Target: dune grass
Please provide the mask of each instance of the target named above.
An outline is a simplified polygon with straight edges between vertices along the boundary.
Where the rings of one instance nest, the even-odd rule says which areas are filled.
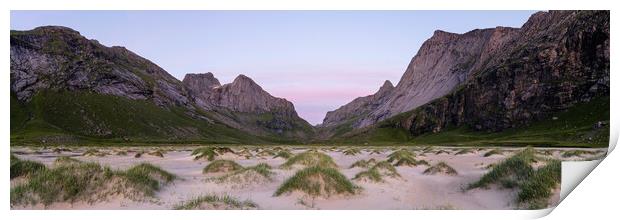
[[[298,171],[295,175],[288,179],[278,188],[274,194],[274,196],[279,196],[285,193],[296,191],[301,191],[313,197],[328,197],[339,194],[355,194],[355,192],[358,187],[352,183],[342,174],[335,169],[323,166],[312,166]]]
[[[209,161],[213,161],[218,154],[215,148],[213,147],[201,147],[192,151],[191,155],[194,156],[194,160],[197,160],[205,158]]]
[[[378,162],[373,158],[372,158],[368,160],[361,159],[363,160],[359,160],[353,163],[349,168],[359,167],[362,168],[367,168],[375,165]]]
[[[54,168],[46,169],[41,169],[31,174],[25,183],[16,186],[11,189],[11,204],[32,204],[41,203],[46,206],[55,202],[68,202],[83,201],[92,202],[107,198],[107,196],[118,194],[134,199],[135,198],[145,196],[153,196],[155,192],[159,190],[161,185],[167,184],[175,179],[175,176],[159,168],[149,164],[141,164],[133,167],[125,171],[114,171],[107,167],[103,167],[96,163],[90,163],[82,162],[68,158],[58,158]]]
[[[390,162],[386,161],[382,161],[377,163],[369,169],[356,174],[353,180],[362,180],[366,179],[375,182],[384,182],[384,180],[383,176],[387,176],[393,178],[400,177],[400,175],[395,168]]]
[[[118,151],[117,150],[115,154],[118,156],[126,156],[127,155],[127,151],[121,150]]]
[[[156,150],[154,151],[148,152],[147,154],[152,156],[161,157],[163,158],[164,157],[164,153],[160,150]]]
[[[503,155],[503,152],[497,149],[491,149],[491,150],[487,152],[482,156],[484,157],[488,157],[494,155]]]
[[[29,176],[36,173],[46,169],[45,165],[42,164],[37,162],[26,160],[22,160],[11,154],[10,157],[10,179],[17,178],[15,177]]]
[[[141,157],[144,152],[136,152],[136,155],[135,153],[134,158],[141,158]]]
[[[82,163],[82,161],[70,157],[64,156],[60,157],[59,156],[56,160],[55,158],[54,165],[57,166],[68,165],[78,163]]]
[[[265,149],[261,151],[256,154],[256,156],[265,157],[270,157],[276,155],[276,152],[272,150],[268,149]]]
[[[405,149],[401,149],[396,151],[388,155],[388,162],[392,162],[400,160],[404,158],[415,158],[416,155],[410,151],[409,151]]]
[[[558,160],[552,160],[551,162],[533,172],[531,176],[520,186],[520,191],[517,197],[517,201],[523,205],[527,205],[529,209],[541,209],[548,206],[548,200],[551,196],[553,191],[561,181],[561,162]]]
[[[235,183],[241,185],[245,185],[249,183],[259,182],[272,181],[272,177],[274,174],[274,172],[270,170],[272,169],[268,164],[264,163],[260,163],[260,164],[253,166],[242,168],[232,172],[216,178],[215,180],[220,183],[229,182]]]
[[[204,195],[179,204],[174,206],[173,209],[178,210],[183,210],[206,209],[254,209],[258,208],[258,205],[250,200],[240,201],[236,198],[226,195],[221,196],[211,194],[207,195]]]
[[[283,151],[279,151],[273,158],[279,158],[288,159],[292,157],[293,155],[290,151],[282,150]]]
[[[237,163],[233,161],[229,160],[217,160],[213,161],[203,168],[203,173],[211,173],[228,172],[235,171],[243,169],[243,167]]]
[[[426,169],[423,173],[423,174],[428,175],[434,175],[439,173],[453,176],[458,175],[458,172],[453,168],[444,162],[442,161]]]
[[[326,167],[336,168],[338,167],[332,158],[325,154],[315,151],[309,151],[311,150],[298,154],[288,159],[285,163],[280,166],[283,168],[290,168],[296,165],[301,165],[307,167],[317,166]]]
[[[425,160],[418,160],[412,157],[403,157],[396,161],[395,160],[394,166],[407,166],[414,167],[420,165],[425,165],[429,166],[429,163]]]
[[[82,156],[92,156],[103,157],[109,155],[107,152],[100,151],[96,149],[89,149],[83,153]]]
[[[356,148],[347,148],[349,149],[345,149],[342,153],[345,155],[350,156],[354,156],[361,153],[360,149]]]
[[[531,164],[537,161],[535,154],[535,150],[532,148],[527,148],[491,167],[491,171],[486,174],[478,181],[469,185],[468,189],[483,187],[487,187],[489,184],[498,183],[508,188],[518,185],[517,182],[525,179],[530,176],[533,171]]]
[[[465,148],[463,149],[462,149],[456,152],[454,155],[462,155],[466,154],[473,153],[473,149],[469,148]]]
[[[536,155],[536,151],[532,148],[527,148],[491,167],[491,171],[486,174],[478,181],[469,185],[468,189],[479,188],[485,188],[492,184],[497,184],[502,187],[507,188],[517,188],[519,191],[517,197],[517,202],[522,206],[532,209],[540,209],[548,206],[548,200],[551,195],[553,190],[560,184],[561,178],[561,161],[554,159],[546,160],[546,164],[538,169],[534,169],[532,164],[540,160]]]
[[[442,149],[441,149],[437,151],[436,150],[435,155],[446,154],[450,154],[450,152]]]
[[[595,154],[594,152],[582,150],[571,150],[569,151],[565,151],[560,155],[564,158],[577,157],[581,157],[583,155],[591,155]]]
[[[235,153],[237,155],[245,158],[248,159],[252,158],[254,156],[249,149],[244,149],[240,151]]]

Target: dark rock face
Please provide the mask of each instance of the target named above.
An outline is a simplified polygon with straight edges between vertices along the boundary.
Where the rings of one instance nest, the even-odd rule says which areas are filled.
[[[152,100],[159,105],[187,105],[188,101],[186,91],[181,83],[155,64],[121,47],[106,47],[93,40],[87,40],[76,31],[64,27],[48,26],[34,29],[30,31],[12,31],[10,39],[11,43],[11,90],[21,102],[28,100],[40,90],[89,90],[102,94],[106,94],[141,100],[147,99]]]
[[[398,126],[406,129],[415,134],[440,131],[448,126],[457,126],[466,125],[476,130],[499,131],[509,128],[523,126],[535,121],[550,117],[551,113],[561,111],[580,102],[587,102],[593,98],[601,96],[609,96],[609,11],[553,11],[535,13],[511,41],[501,48],[499,53],[467,81],[448,95],[435,100],[399,117],[393,118],[382,126]]]

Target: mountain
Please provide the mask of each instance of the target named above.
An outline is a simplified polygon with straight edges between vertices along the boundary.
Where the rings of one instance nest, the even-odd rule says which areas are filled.
[[[583,107],[593,110],[601,115],[591,117],[589,122],[577,125],[569,121],[557,129],[570,133],[581,142],[590,142],[600,136],[609,136],[594,134],[601,132],[592,130],[595,124],[604,124],[609,122],[609,110],[605,111],[605,101],[609,98],[609,11],[552,11],[535,13],[521,28],[498,28],[475,30],[462,34],[455,34],[438,31],[422,45],[418,53],[412,60],[400,81],[386,100],[369,113],[361,116],[348,128],[346,133],[335,137],[344,140],[375,141],[415,141],[417,137],[455,130],[477,132],[497,132],[522,130],[542,121],[548,120],[566,112],[583,112]],[[336,126],[348,125],[346,121],[339,121]],[[607,144],[603,139],[596,144]],[[544,134],[537,138],[545,139]]]
[[[241,76],[233,83],[221,86],[212,74],[188,75],[184,82],[179,81],[157,65],[122,47],[107,47],[94,40],[89,40],[70,28],[54,26],[46,26],[27,31],[11,31],[10,39],[11,121],[11,143],[80,143],[103,142],[144,143],[148,142],[253,143],[297,142],[312,133],[312,127],[297,116],[292,104],[285,100],[272,97],[247,77]],[[209,91],[216,95],[208,96]],[[202,97],[214,98],[207,100]]]

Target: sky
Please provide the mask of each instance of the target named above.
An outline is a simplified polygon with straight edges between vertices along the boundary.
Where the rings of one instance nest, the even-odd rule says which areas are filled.
[[[46,25],[57,25],[70,27],[90,39],[95,39],[107,46],[122,46],[152,61],[180,80],[188,73],[212,72],[222,83],[230,83],[239,74],[247,75],[273,96],[285,98],[293,103],[299,115],[313,125],[321,123],[327,111],[336,109],[357,97],[374,94],[386,79],[396,85],[413,57],[423,42],[431,36],[435,30],[462,33],[479,28],[490,28],[498,26],[521,27],[534,11],[11,11],[10,25],[12,30],[27,30]]]

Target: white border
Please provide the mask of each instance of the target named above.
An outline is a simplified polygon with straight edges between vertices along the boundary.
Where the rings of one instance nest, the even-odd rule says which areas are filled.
[[[614,8],[613,1],[593,0],[565,0],[561,1],[535,0],[505,1],[461,0],[448,1],[444,0],[384,0],[380,1],[362,0],[348,0],[344,1],[328,0],[301,1],[287,0],[229,0],[225,1],[199,0],[176,0],[172,1],[154,0],[93,0],[87,1],[65,0],[10,0],[2,1],[3,7],[0,18],[4,33],[0,37],[4,43],[0,45],[2,52],[2,76],[0,86],[8,94],[1,97],[2,103],[9,106],[9,50],[10,10],[166,10],[260,10],[422,10],[529,10],[572,9],[609,10]],[[0,129],[3,147],[0,147],[0,157],[4,164],[0,170],[0,176],[5,177],[0,187],[3,194],[1,203],[4,208],[3,219],[102,219],[106,220],[120,218],[178,219],[179,217],[201,219],[209,218],[216,219],[264,219],[298,219],[337,218],[360,219],[404,218],[473,219],[507,219],[540,217],[551,211],[384,211],[193,211],[47,211],[9,211],[9,134],[10,130],[9,107],[3,107],[1,115],[3,123]],[[586,218],[615,216],[614,209],[619,194],[618,189],[618,156],[612,155],[593,171],[594,176],[584,180],[580,186],[560,204],[550,217],[554,219],[579,217]],[[612,114],[610,141],[614,147],[618,138],[619,114]],[[619,108],[617,89],[612,89],[611,112],[616,112]],[[615,15],[612,10],[611,37],[618,36]],[[617,57],[614,52],[618,50],[617,44],[611,43],[611,57]],[[612,74],[612,85],[618,85],[616,77]],[[611,71],[613,74],[614,66],[612,61]]]

